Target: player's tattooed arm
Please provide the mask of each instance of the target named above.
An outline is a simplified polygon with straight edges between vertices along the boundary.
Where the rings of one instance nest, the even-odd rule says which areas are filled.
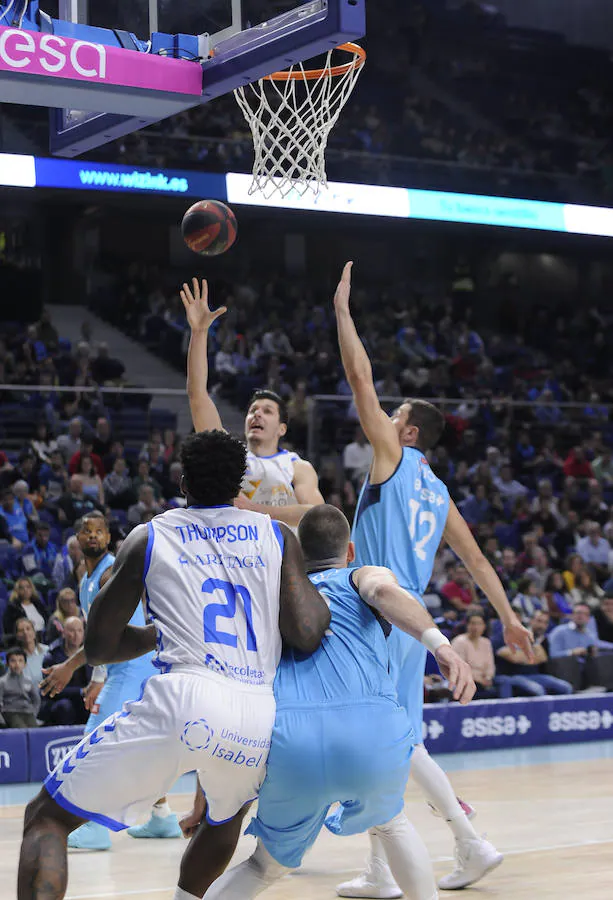
[[[185,282],[180,293],[191,331],[187,360],[187,390],[193,423],[196,431],[215,430],[224,430],[218,411],[208,392],[208,361],[207,350],[209,329],[215,320],[226,312],[225,306],[211,312],[208,302],[208,284],[204,279],[201,285],[197,278],[192,278],[192,288]]]
[[[148,533],[145,525],[136,528],[130,533],[122,545],[114,564],[111,576],[94,599],[89,614],[85,642],[85,651],[88,662],[93,665],[120,662],[135,658],[155,649],[156,634],[154,625],[139,627],[130,625],[129,621],[141,600]]]
[[[402,455],[397,432],[390,418],[381,407],[375,388],[372,367],[365,348],[358,333],[350,311],[351,271],[353,263],[349,262],[345,266],[334,297],[334,307],[337,324],[338,337],[344,371],[352,391],[359,417],[360,423],[374,451],[373,480],[379,483],[392,475]]]
[[[330,611],[325,600],[306,576],[303,554],[295,535],[284,524],[280,524],[284,539],[284,549],[281,576],[280,607],[279,626],[283,640],[289,645],[305,653],[310,653],[317,649],[330,623]]]

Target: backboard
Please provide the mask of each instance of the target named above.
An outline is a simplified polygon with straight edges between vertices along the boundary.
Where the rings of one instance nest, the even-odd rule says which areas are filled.
[[[277,70],[311,58],[345,42],[357,39],[365,33],[365,0],[130,0],[0,0],[0,101],[50,107],[50,150],[56,155],[75,156],[134,131],[211,100]]]

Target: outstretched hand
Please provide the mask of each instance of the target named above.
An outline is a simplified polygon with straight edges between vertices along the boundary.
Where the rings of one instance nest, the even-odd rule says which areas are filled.
[[[99,704],[97,703],[98,697],[104,685],[104,682],[96,682],[90,681],[90,682],[83,692],[83,700],[85,709],[91,713],[96,714],[99,710]]]
[[[463,704],[467,704],[473,698],[476,691],[476,687],[470,666],[448,644],[439,647],[436,651],[435,657],[442,674],[449,683],[449,687],[453,694],[453,699]]]
[[[188,323],[192,331],[208,331],[213,322],[227,311],[227,307],[223,306],[215,310],[210,309],[208,301],[208,283],[204,278],[201,284],[195,276],[192,280],[192,289],[184,282],[180,295],[186,312]]]
[[[61,693],[70,681],[73,674],[71,667],[64,662],[41,670],[44,677],[39,684],[40,689],[43,696],[55,697],[56,695]]]
[[[534,641],[532,633],[517,620],[504,626],[504,637],[505,643],[511,650],[521,650],[527,658],[529,663],[533,664],[535,661],[533,646]]]
[[[345,264],[340,281],[337,287],[334,298],[334,306],[336,311],[348,311],[350,298],[351,286],[351,274],[353,263],[350,261]]]

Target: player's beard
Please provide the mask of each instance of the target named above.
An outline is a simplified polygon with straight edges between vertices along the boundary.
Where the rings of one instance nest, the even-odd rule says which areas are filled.
[[[99,546],[98,547],[86,546],[81,548],[84,556],[90,559],[95,559],[102,556],[106,553],[108,548]]]

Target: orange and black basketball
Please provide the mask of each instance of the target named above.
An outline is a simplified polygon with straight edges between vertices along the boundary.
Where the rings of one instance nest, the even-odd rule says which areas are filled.
[[[186,244],[194,252],[204,256],[215,256],[223,253],[231,247],[237,237],[237,222],[234,214],[224,203],[214,200],[203,200],[196,203],[187,210],[182,221],[182,234]]]

